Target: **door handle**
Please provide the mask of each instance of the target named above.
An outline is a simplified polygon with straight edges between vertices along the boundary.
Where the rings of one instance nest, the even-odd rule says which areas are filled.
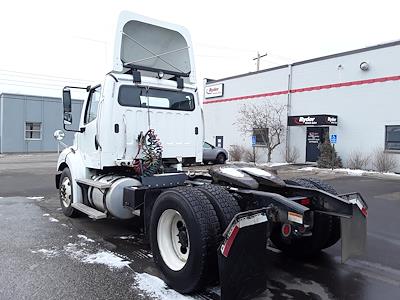
[[[195,135],[198,135],[199,129],[198,131],[198,127],[195,127]]]

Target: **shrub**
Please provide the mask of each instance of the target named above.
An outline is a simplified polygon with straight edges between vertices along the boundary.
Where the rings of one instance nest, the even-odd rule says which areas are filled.
[[[290,147],[286,155],[286,162],[289,163],[296,163],[296,162],[299,158],[299,152],[297,148],[295,147]]]
[[[393,156],[389,154],[382,150],[376,150],[374,154],[373,161],[373,165],[376,171],[381,172],[389,172],[394,170],[397,166],[397,162]]]
[[[348,167],[351,169],[366,169],[367,166],[371,156],[363,154],[361,151],[354,151],[350,153],[348,160]]]
[[[256,162],[260,155],[259,150],[256,146],[253,152],[253,148],[247,149],[245,149],[243,159],[244,157],[244,161],[249,162]]]
[[[320,152],[320,155],[317,161],[317,166],[320,168],[339,168],[343,167],[342,160],[340,156],[337,153],[335,149],[331,144],[329,140],[329,136],[327,135],[326,134],[325,141],[325,142],[321,144],[319,148]]]
[[[239,145],[231,145],[229,151],[229,157],[231,161],[241,161],[245,152],[245,148],[243,146]]]

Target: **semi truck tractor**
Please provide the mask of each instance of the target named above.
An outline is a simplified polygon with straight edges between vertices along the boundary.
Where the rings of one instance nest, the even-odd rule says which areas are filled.
[[[136,218],[150,244],[154,260],[169,286],[182,293],[191,293],[213,284],[221,284],[221,299],[247,299],[263,291],[269,276],[267,266],[268,256],[267,243],[271,243],[286,255],[300,258],[313,256],[341,240],[342,260],[362,253],[365,245],[367,205],[360,193],[338,194],[333,187],[322,181],[307,178],[284,180],[272,173],[255,167],[237,167],[233,165],[219,165],[211,168],[208,173],[184,172],[181,165],[186,162],[202,162],[202,151],[204,127],[202,107],[197,91],[193,47],[189,33],[184,27],[152,19],[129,12],[121,12],[117,24],[112,69],[98,85],[86,87],[66,86],[63,90],[63,115],[64,129],[75,132],[73,145],[64,149],[59,155],[55,179],[63,213],[70,218],[86,215],[95,220],[109,218],[127,220]],[[73,119],[71,93],[76,90],[87,93],[79,120]]]

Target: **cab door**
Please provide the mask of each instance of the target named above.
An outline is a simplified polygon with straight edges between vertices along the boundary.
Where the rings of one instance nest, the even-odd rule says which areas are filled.
[[[100,156],[101,146],[98,142],[97,134],[98,108],[101,96],[101,86],[97,86],[91,89],[86,104],[83,118],[83,122],[82,127],[84,131],[80,135],[79,143],[78,146],[83,155],[83,159],[85,163],[86,167],[100,169]]]

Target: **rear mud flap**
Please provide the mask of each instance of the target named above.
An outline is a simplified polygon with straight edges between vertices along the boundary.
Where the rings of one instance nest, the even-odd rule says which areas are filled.
[[[341,257],[342,264],[349,258],[355,256],[361,255],[364,253],[366,244],[367,226],[366,216],[364,216],[362,212],[357,205],[353,205],[353,214],[351,218],[341,218],[341,250],[342,254]]]
[[[265,208],[260,210],[250,211],[236,215],[224,234],[224,240],[218,251],[218,260],[221,290],[221,300],[235,300],[250,299],[261,293],[266,289],[267,275],[267,252],[266,248],[269,231],[269,226]]]

